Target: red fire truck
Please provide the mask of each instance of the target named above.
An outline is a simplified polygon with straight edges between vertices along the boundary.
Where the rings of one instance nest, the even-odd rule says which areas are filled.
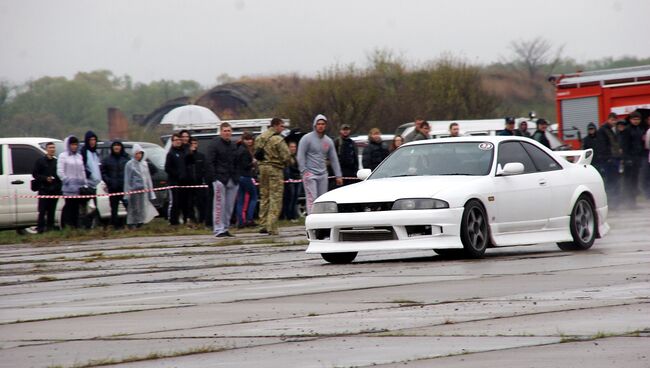
[[[639,110],[645,118],[650,114],[650,65],[645,66],[611,69],[558,75],[553,75],[549,80],[555,84],[558,133],[562,139],[576,149],[580,149],[580,139],[587,134],[587,125],[592,122],[599,126],[605,121],[609,113],[614,112],[622,119],[635,110]]]

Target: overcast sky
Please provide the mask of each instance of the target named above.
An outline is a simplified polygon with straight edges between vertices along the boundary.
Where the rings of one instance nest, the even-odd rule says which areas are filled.
[[[448,1],[402,0],[179,0],[0,0],[0,80],[18,83],[48,75],[72,77],[78,71],[109,69],[118,75],[129,74],[136,81],[193,79],[208,87],[216,84],[217,76],[225,73],[234,76],[296,72],[309,76],[335,63],[365,63],[369,52],[378,48],[390,49],[410,62],[416,63],[436,58],[445,52],[462,57],[471,62],[488,63],[510,55],[509,44],[512,40],[544,37],[556,46],[565,45],[564,54],[582,61],[604,57],[627,55],[650,58],[650,0],[542,0],[452,0]]]

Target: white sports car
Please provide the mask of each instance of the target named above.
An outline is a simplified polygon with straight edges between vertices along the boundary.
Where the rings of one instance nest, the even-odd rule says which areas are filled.
[[[462,255],[473,258],[482,257],[487,247],[492,247],[554,242],[563,250],[584,250],[591,247],[595,239],[605,235],[610,230],[606,221],[608,209],[602,178],[591,165],[593,150],[554,152],[528,138],[491,136],[451,138],[413,142],[402,146],[391,154],[374,172],[360,170],[358,175],[362,182],[340,188],[324,194],[315,201],[311,214],[305,219],[309,242],[308,253],[319,253],[329,263],[348,263],[353,261],[359,251],[410,249],[432,249],[440,255]]]

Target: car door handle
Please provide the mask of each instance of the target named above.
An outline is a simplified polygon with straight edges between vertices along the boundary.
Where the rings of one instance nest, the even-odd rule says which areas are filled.
[[[20,180],[14,180],[16,181],[12,181],[11,184],[18,184],[16,185],[20,184],[24,184],[24,181]]]
[[[539,181],[539,185],[542,186],[546,186],[547,182],[545,179],[540,179]]]

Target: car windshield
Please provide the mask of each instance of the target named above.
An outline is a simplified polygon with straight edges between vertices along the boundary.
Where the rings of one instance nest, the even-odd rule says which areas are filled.
[[[438,143],[405,146],[400,148],[387,158],[372,174],[368,179],[376,179],[392,177],[411,176],[454,175],[485,176],[490,172],[494,151],[494,144],[487,142],[478,142]]]

